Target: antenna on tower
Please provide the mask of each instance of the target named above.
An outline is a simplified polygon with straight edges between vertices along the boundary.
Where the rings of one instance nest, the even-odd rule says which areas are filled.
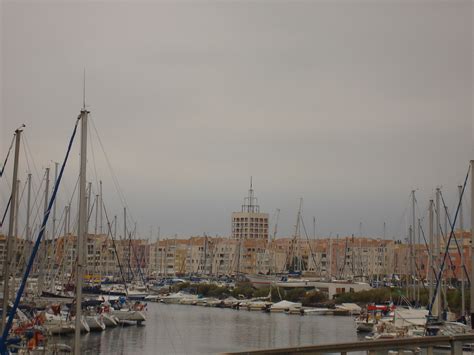
[[[258,214],[259,210],[258,201],[256,197],[254,197],[253,184],[253,180],[251,175],[250,180],[250,187],[248,192],[248,196],[244,198],[244,205],[242,205],[242,212],[250,212],[254,213],[257,212]]]

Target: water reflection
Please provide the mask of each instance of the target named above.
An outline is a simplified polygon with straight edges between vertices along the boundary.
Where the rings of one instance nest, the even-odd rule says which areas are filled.
[[[83,354],[204,354],[243,350],[305,345],[357,340],[354,321],[348,317],[314,316],[304,316],[264,313],[192,306],[157,304],[148,304],[147,322],[145,326],[120,327],[97,333],[90,333],[83,336],[82,343]],[[60,339],[72,345],[73,339],[69,337]]]

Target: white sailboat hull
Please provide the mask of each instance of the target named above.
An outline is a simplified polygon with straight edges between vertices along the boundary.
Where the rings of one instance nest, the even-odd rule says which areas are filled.
[[[140,311],[126,310],[119,310],[115,311],[116,310],[112,311],[113,316],[117,317],[119,321],[132,321],[141,322],[146,321],[146,317],[144,313],[145,312]]]
[[[106,329],[106,326],[102,320],[101,317],[97,316],[85,316],[85,319],[89,327],[90,331],[102,331]]]

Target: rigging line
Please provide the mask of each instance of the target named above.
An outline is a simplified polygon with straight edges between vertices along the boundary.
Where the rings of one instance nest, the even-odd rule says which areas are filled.
[[[132,215],[129,207],[127,203],[115,173],[112,166],[110,162],[110,160],[106,152],[103,144],[93,119],[91,119],[92,127],[93,127],[100,146],[104,155],[106,162],[110,172],[118,195],[121,201],[123,206],[127,208],[128,212],[127,214],[127,218],[130,219],[132,223],[135,223],[135,220]],[[126,238],[126,236],[123,237]]]
[[[27,186],[27,182],[25,182],[22,190],[20,194],[20,196],[18,200],[18,207],[21,207],[21,204],[23,200],[24,193],[25,191]],[[16,216],[17,220],[16,224],[17,222],[17,225],[19,221],[18,220],[18,216]],[[25,226],[22,231],[26,230],[26,226]],[[22,220],[21,222],[23,222]]]
[[[41,180],[41,183],[38,189],[33,203],[32,210],[36,210],[36,213],[32,221],[32,225],[34,225],[36,223],[37,219],[41,212],[40,211],[42,207],[42,206],[39,205],[40,203],[44,201],[44,195],[42,192],[43,181],[44,183],[45,181],[46,173],[45,171],[44,177],[45,178]],[[38,204],[36,207],[37,202]]]
[[[7,204],[6,208],[1,221],[0,224],[0,228],[2,227],[6,217],[8,211],[11,203],[12,196],[10,194],[10,197]]]
[[[32,205],[30,206],[31,210],[32,211],[39,207],[40,206],[36,207],[37,203],[39,203],[43,200],[43,196],[41,197],[41,201],[38,201],[38,197],[40,196],[44,180],[45,180],[44,178],[46,173],[43,175],[43,179],[40,180],[41,182],[34,198]],[[35,183],[33,177],[31,180],[32,184],[32,188],[34,192],[35,190],[35,186],[33,186]],[[36,220],[31,221],[34,223],[35,221]]]
[[[111,230],[111,225],[106,208],[106,206],[104,202],[103,206],[106,219],[108,228],[108,234],[109,232],[111,237],[113,248],[115,253],[114,253],[117,259],[117,263],[119,267],[120,275],[122,276],[122,280],[126,291],[127,296],[128,294],[128,290],[124,275],[122,266],[120,260],[115,241],[113,234]]]
[[[397,225],[398,225],[398,235],[400,235],[403,233],[400,233],[400,225],[404,224],[403,223],[403,220],[406,219],[406,215],[408,211],[411,199],[411,192],[408,196],[407,203],[404,205],[406,206],[401,215],[399,221]]]
[[[32,267],[42,239],[45,231],[45,227],[48,221],[51,209],[57,194],[58,188],[62,178],[66,164],[67,163],[72,146],[76,133],[80,115],[76,120],[73,131],[64,160],[62,164],[59,176],[56,182],[55,181],[53,192],[49,202],[48,208],[44,216],[41,229],[40,229],[38,237],[35,243],[19,288],[13,306],[8,315],[8,320],[3,330],[3,333],[0,339],[0,353],[4,354],[7,353],[7,338],[13,322],[13,319],[16,313],[23,293],[25,288],[28,277]]]
[[[446,215],[447,216],[449,225],[452,231],[454,231],[455,227],[452,223],[451,220],[448,210],[447,210],[445,202],[443,196],[442,192],[440,189],[440,194],[444,207],[445,207]],[[463,248],[463,250],[461,251],[457,238],[455,233],[453,234],[459,256],[464,252],[464,244],[462,240],[461,241]],[[465,265],[461,265],[464,271],[465,276],[467,276],[468,283],[470,283],[470,281],[468,273]],[[460,198],[459,203],[460,205],[462,202],[462,198]]]
[[[308,244],[313,262],[316,268],[320,269],[322,259],[317,265],[315,258],[313,250],[311,245],[310,240],[307,233],[302,215],[300,215],[300,217],[303,228]]]
[[[36,173],[36,177],[39,181],[41,175],[40,175],[35,162],[34,156],[31,152],[31,150],[29,144],[28,133],[27,133],[21,137],[24,142],[26,149],[31,157],[32,164],[35,172]]]
[[[16,133],[14,133],[12,139],[10,146],[7,152],[6,159],[5,157],[4,163],[0,171],[0,177],[2,177],[4,172],[5,167],[7,163],[9,156],[13,147],[14,141],[15,141],[15,137]]]
[[[438,281],[437,281],[435,290],[433,296],[433,297],[429,305],[429,313],[431,316],[432,312],[432,308],[436,298],[438,290],[440,287],[440,282],[446,259],[447,254],[449,254],[449,247],[451,239],[454,233],[453,229],[451,227],[451,232],[447,244],[446,242],[446,247],[442,262],[440,266]],[[453,223],[453,225],[455,225],[458,215],[460,207],[467,183],[469,176],[470,172],[472,173],[469,165],[466,175],[462,189],[459,202],[456,211]]]
[[[92,155],[93,167],[95,179],[96,187],[97,190],[95,191],[99,191],[99,181],[97,172],[95,154],[94,147],[92,139],[90,139],[89,145],[90,143],[90,148]],[[88,126],[89,136],[92,137],[92,132],[90,126],[90,125]]]
[[[146,287],[146,282],[140,266],[140,264],[135,248],[133,243],[132,242],[131,237],[130,239],[131,247],[133,254],[134,255],[136,260],[135,261],[137,265],[138,271],[139,274],[142,280]]]
[[[420,228],[422,236],[423,237],[426,248],[426,249],[429,255],[430,251],[429,246],[427,241],[426,238],[423,227],[420,224]],[[434,276],[437,282],[437,271],[434,266],[435,265],[430,265],[431,268],[433,272]]]
[[[454,265],[452,259],[451,253],[448,253],[448,260],[451,267],[451,270],[454,278],[455,277],[456,279],[456,275],[455,270],[453,267]],[[446,243],[447,233],[447,232],[445,233],[442,228],[441,223],[439,223],[439,227],[441,235],[442,238],[444,243]],[[438,210],[437,212],[435,207],[435,212],[437,217],[438,216],[441,221],[441,216],[438,215]],[[441,189],[440,192],[441,194]]]

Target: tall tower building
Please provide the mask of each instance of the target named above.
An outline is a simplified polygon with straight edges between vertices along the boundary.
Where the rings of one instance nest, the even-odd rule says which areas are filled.
[[[236,212],[232,213],[232,238],[239,239],[268,240],[268,225],[269,215],[266,213],[261,213],[259,207],[257,198],[254,196],[254,192],[252,184],[252,177],[250,183],[250,188],[248,192],[248,196],[244,198],[244,204],[242,205],[241,212]]]

